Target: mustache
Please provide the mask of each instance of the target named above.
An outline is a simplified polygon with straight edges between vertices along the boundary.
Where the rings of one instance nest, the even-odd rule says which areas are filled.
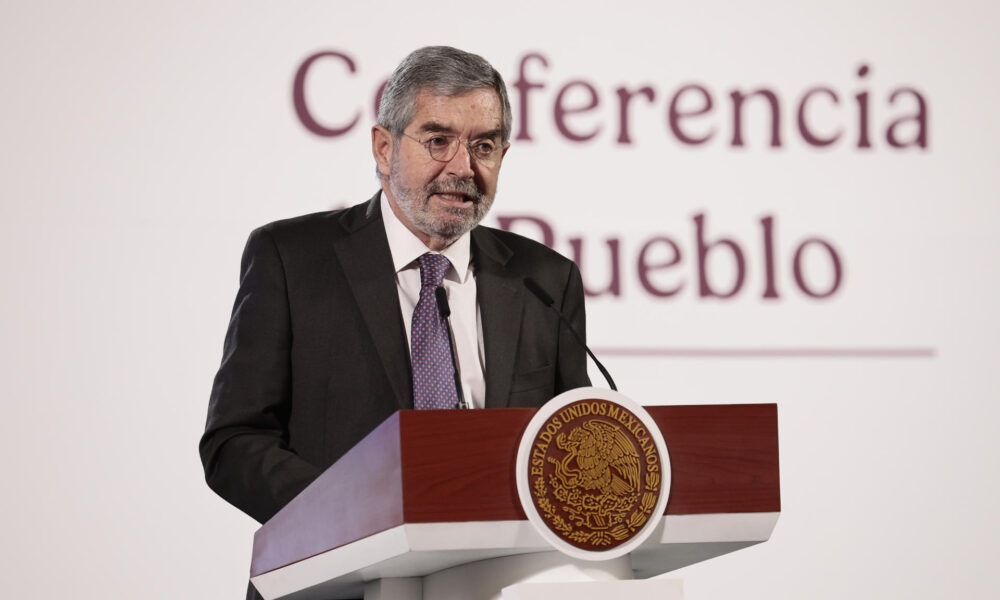
[[[470,198],[473,202],[478,203],[484,199],[485,195],[473,179],[452,177],[442,180],[437,180],[433,181],[427,186],[426,191],[428,195],[437,194],[460,194]]]

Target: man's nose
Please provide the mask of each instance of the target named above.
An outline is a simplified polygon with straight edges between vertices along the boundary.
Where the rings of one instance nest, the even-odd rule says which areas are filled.
[[[458,177],[466,178],[471,177],[475,174],[473,167],[473,159],[469,151],[467,142],[460,140],[458,142],[458,148],[455,155],[447,165],[449,173]]]

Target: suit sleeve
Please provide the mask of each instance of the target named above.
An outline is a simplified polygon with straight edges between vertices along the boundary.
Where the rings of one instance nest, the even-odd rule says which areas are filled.
[[[243,254],[240,283],[225,341],[222,361],[211,392],[206,428],[199,447],[208,485],[227,501],[260,522],[266,521],[319,475],[320,470],[294,453],[289,447],[288,421],[291,410],[291,375],[290,371],[291,323],[285,275],[278,249],[270,233],[264,228],[252,232]]]
[[[557,393],[580,387],[591,385],[587,370],[587,357],[585,348],[564,324],[560,324],[558,368],[556,375]],[[571,263],[563,294],[560,309],[565,317],[572,323],[577,332],[586,340],[586,323],[584,294],[581,275],[576,265]]]

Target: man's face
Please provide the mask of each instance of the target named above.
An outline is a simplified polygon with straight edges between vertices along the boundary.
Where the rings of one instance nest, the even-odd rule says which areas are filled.
[[[502,110],[497,94],[492,89],[482,88],[454,96],[441,96],[422,91],[417,96],[414,116],[401,137],[386,144],[387,132],[377,127],[373,135],[373,146],[381,172],[386,173],[384,162],[388,162],[388,184],[385,191],[396,216],[428,246],[434,249],[442,249],[479,223],[492,205],[503,151],[493,164],[484,164],[471,156],[465,140],[492,139],[499,148]],[[423,142],[442,139],[455,136],[462,140],[454,156],[445,163],[431,157]]]

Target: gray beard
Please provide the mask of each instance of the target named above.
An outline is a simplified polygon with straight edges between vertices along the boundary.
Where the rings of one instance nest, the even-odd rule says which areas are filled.
[[[407,188],[399,180],[396,162],[392,161],[389,178],[389,187],[399,209],[418,230],[429,236],[443,240],[449,245],[474,227],[485,217],[493,203],[493,197],[488,196],[480,190],[473,179],[451,178],[433,181],[419,189]],[[468,196],[473,202],[472,212],[445,206],[445,211],[459,218],[446,220],[438,217],[429,207],[430,196],[435,193],[458,193]]]

